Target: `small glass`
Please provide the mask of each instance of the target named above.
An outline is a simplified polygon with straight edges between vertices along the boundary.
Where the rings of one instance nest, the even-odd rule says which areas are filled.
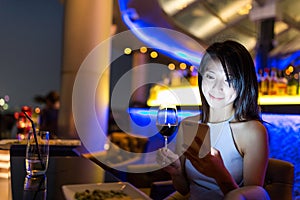
[[[25,163],[27,175],[34,176],[36,176],[44,174],[47,170],[48,166],[49,154],[49,134],[51,134],[47,131],[39,131],[34,134],[34,132],[29,133],[27,142]]]
[[[46,175],[42,175],[34,176],[27,175],[25,178],[24,183],[23,200],[46,200],[47,194],[47,179]]]

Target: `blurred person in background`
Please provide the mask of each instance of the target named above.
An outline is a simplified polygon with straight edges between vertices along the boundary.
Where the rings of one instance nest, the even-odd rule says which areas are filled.
[[[45,97],[41,97],[39,96],[34,99],[39,102],[44,102],[45,106],[41,111],[39,119],[39,129],[42,130],[46,130],[50,132],[50,138],[53,139],[57,138],[58,130],[58,117],[60,105],[60,97],[57,91],[50,91]]]

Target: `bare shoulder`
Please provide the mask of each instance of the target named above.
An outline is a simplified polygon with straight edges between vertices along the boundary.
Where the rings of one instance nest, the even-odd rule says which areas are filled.
[[[251,120],[249,121],[241,122],[237,122],[231,123],[231,126],[234,133],[235,134],[242,135],[246,135],[242,137],[248,137],[255,136],[253,137],[257,136],[257,137],[265,135],[267,132],[266,128],[265,127],[260,121],[255,120]]]
[[[251,121],[231,123],[231,126],[233,134],[240,152],[246,153],[244,152],[249,148],[253,149],[253,145],[258,146],[267,146],[268,140],[268,135],[267,130],[263,124],[259,121],[255,120],[251,120]]]

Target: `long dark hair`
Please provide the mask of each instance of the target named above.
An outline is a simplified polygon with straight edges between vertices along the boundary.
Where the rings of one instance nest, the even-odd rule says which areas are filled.
[[[235,110],[235,117],[238,121],[249,120],[261,120],[259,111],[258,100],[258,84],[253,60],[250,54],[246,48],[238,42],[228,40],[224,42],[218,42],[213,44],[207,48],[205,53],[202,58],[198,72],[198,84],[202,103],[202,107],[201,118],[204,123],[208,122],[209,118],[209,106],[203,94],[202,89],[202,76],[207,64],[207,61],[212,59],[220,61],[223,67],[225,73],[229,82],[236,91],[237,93],[237,97],[234,102],[233,106]],[[230,73],[231,78],[229,79],[229,75]]]

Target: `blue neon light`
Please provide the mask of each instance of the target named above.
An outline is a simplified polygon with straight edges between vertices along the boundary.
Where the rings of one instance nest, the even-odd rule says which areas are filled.
[[[202,54],[203,49],[197,47],[193,50],[192,48],[187,46],[185,43],[188,36],[185,38],[178,37],[174,38],[175,35],[169,33],[173,30],[169,30],[161,27],[156,27],[156,25],[147,23],[147,22],[140,18],[139,19],[137,14],[134,8],[127,7],[129,0],[119,0],[120,9],[123,21],[133,34],[150,48],[156,49],[158,51],[174,59],[182,62],[186,62],[188,61],[190,65],[198,66],[201,60]],[[188,38],[191,40],[193,38]]]
[[[139,108],[130,108],[129,107],[128,112],[131,116],[134,116],[138,119],[143,121],[144,119],[142,118],[149,118],[147,117],[155,118],[157,114],[157,109]],[[178,115],[179,119],[184,119],[184,118],[198,114],[201,111],[192,111],[194,110],[189,111],[185,110],[186,111],[178,111]]]
[[[289,65],[293,64],[294,66],[298,66],[300,63],[300,51],[298,51],[291,54],[292,55],[285,56],[278,58],[279,57],[271,58],[270,61],[271,66],[275,66],[279,69],[282,70],[286,69]]]

